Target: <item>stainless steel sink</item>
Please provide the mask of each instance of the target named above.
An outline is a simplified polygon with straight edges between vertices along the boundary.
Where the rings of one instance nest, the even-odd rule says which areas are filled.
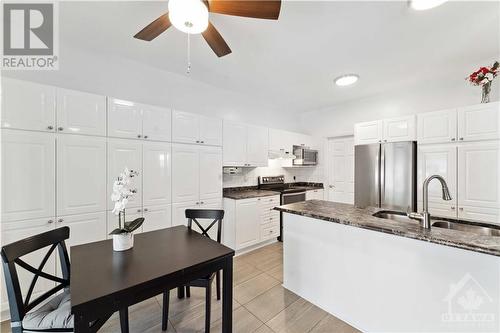
[[[393,211],[384,210],[373,214],[372,216],[380,218],[394,220],[400,222],[408,222],[412,221],[407,215],[407,214],[403,212]]]
[[[449,229],[461,231],[471,233],[478,235],[493,236],[500,236],[500,229],[495,228],[481,225],[465,224],[467,223],[458,222],[444,221],[440,220],[432,223],[433,227]]]
[[[443,220],[439,219],[432,219],[432,227],[448,229],[460,231],[469,233],[477,235],[494,236],[500,237],[500,227],[494,226],[489,226],[485,224],[475,224],[458,220],[454,222],[452,221]],[[383,210],[373,214],[372,216],[380,218],[392,220],[400,222],[415,222],[409,218],[405,212],[391,211],[387,210]]]

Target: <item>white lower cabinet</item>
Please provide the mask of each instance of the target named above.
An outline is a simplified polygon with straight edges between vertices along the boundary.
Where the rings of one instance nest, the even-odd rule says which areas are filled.
[[[222,209],[222,199],[218,198],[219,199],[212,199],[204,201],[194,201],[190,202],[176,203],[172,204],[172,226],[187,225],[187,219],[185,215],[185,209]],[[209,235],[211,239],[216,240],[217,230],[216,225],[209,230]],[[213,220],[201,220],[200,218],[199,222],[206,228]],[[192,223],[193,230],[200,231],[194,222]],[[225,221],[223,221],[222,229],[225,227]]]
[[[242,200],[224,199],[224,205],[225,215],[223,231],[223,240],[225,245],[238,250],[244,249],[272,239],[279,236],[280,213],[273,208],[280,205],[280,195],[267,197],[243,199]]]
[[[69,253],[70,253],[70,247],[82,244],[104,240],[106,239],[106,212],[91,213],[74,215],[62,216],[58,217],[56,221],[56,228],[67,226],[70,228],[70,238],[66,241],[66,245]]]
[[[245,199],[236,201],[235,218],[236,233],[235,237],[236,249],[244,248],[256,244],[260,239],[260,222],[259,205],[257,199]]]
[[[306,191],[306,200],[323,200],[324,198],[324,190],[322,189],[313,189],[315,190],[310,190]]]
[[[12,222],[2,222],[1,226],[2,244],[7,244],[48,231],[54,230],[54,217],[49,218],[45,218]],[[35,252],[22,257],[23,260],[37,269],[50,247],[46,247]],[[17,266],[17,272],[24,298],[32,280],[33,274],[24,269]],[[39,296],[44,292],[54,287],[54,282],[43,278],[36,282],[31,298],[32,300]],[[0,306],[3,311],[8,309],[8,299],[6,291],[4,274],[2,269],[0,279],[1,287],[1,302]],[[56,251],[54,251],[44,267],[43,271],[51,275],[55,275],[55,265]]]
[[[169,205],[157,206],[147,207],[143,209],[143,216],[145,220],[142,227],[143,232],[153,231],[155,230],[167,228],[172,226],[172,207],[169,203]]]

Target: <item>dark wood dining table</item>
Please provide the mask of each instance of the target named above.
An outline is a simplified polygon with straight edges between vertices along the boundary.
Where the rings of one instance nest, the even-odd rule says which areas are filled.
[[[232,275],[234,250],[218,243],[184,226],[176,226],[169,228],[134,235],[134,245],[132,249],[120,252],[113,251],[112,240],[108,240],[71,247],[71,269],[70,284],[72,312],[74,316],[74,332],[93,332],[91,326],[101,326],[114,312],[118,311],[162,293],[168,289],[173,289],[195,279],[203,277],[219,270],[223,270],[222,297],[222,332],[232,332]],[[99,321],[101,325],[93,325]]]

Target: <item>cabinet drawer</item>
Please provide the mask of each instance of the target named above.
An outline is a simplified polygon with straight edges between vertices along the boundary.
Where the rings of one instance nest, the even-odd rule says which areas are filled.
[[[263,224],[279,222],[279,213],[278,215],[274,215],[264,216],[261,217],[261,224]]]
[[[269,204],[279,205],[280,201],[280,198],[277,194],[276,196],[264,197],[258,198],[258,201],[260,205]]]
[[[279,224],[273,224],[269,225],[263,226],[261,228],[261,240],[265,240],[280,236],[279,235]]]

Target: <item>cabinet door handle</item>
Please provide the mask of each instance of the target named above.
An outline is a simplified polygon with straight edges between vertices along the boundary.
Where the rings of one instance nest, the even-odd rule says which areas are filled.
[[[54,221],[50,219],[51,220],[49,220],[46,222],[50,224],[54,222]]]
[[[140,211],[141,213],[141,209],[137,209],[138,214]]]
[[[196,143],[200,143],[200,141],[198,140],[196,140]]]
[[[200,143],[204,143],[204,141],[200,141]]]
[[[456,138],[451,138],[451,141],[456,141]]]
[[[201,200],[200,204],[204,204],[203,200],[202,202]]]
[[[465,209],[462,207],[460,207],[459,210],[462,211]]]
[[[65,129],[62,127],[58,127],[58,131],[62,131]]]
[[[144,212],[147,212],[148,210],[148,208],[144,208]]]
[[[144,139],[147,139],[149,137],[146,135],[144,135]]]
[[[141,138],[143,136],[139,134],[138,133],[137,138]]]
[[[465,139],[462,137],[458,139],[461,141],[463,141]]]
[[[59,218],[57,222],[61,223],[65,221],[61,218],[60,219]]]
[[[54,127],[50,125],[48,126],[47,127],[48,130],[53,130],[54,128]]]

